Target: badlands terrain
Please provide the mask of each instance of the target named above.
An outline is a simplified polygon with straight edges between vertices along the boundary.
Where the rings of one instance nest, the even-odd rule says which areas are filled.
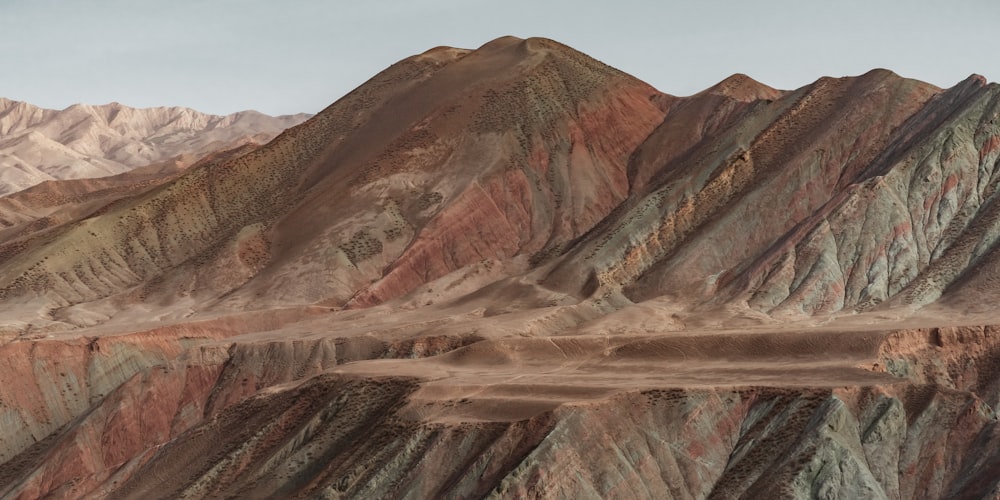
[[[12,498],[1000,498],[1000,318],[995,305],[1000,296],[1000,87],[974,75],[946,90],[880,70],[780,91],[737,74],[692,97],[673,97],[553,40],[504,37],[474,50],[438,47],[393,65],[313,117],[265,142],[235,142],[295,121],[249,121],[235,133],[218,134],[208,121],[163,141],[144,139],[122,149],[72,150],[71,128],[0,121],[0,145],[5,144],[3,176],[17,160],[23,172],[59,173],[66,160],[32,162],[31,154],[54,140],[92,166],[99,179],[51,180],[27,190],[12,181],[0,208],[0,496]],[[111,127],[122,137],[160,137],[136,124],[115,128],[110,109],[94,110],[93,130]],[[181,154],[189,167],[168,164]]]

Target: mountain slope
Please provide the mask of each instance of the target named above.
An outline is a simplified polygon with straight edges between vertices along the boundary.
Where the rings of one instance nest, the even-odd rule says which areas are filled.
[[[737,284],[749,293],[748,302],[753,308],[813,313],[848,308],[867,309],[887,300],[890,306],[927,304],[939,298],[949,287],[998,243],[991,225],[996,218],[992,197],[995,184],[996,155],[986,145],[1000,135],[1000,128],[989,122],[1000,110],[997,106],[1000,88],[974,77],[936,96],[891,135],[880,153],[840,192],[784,238],[783,242],[750,266],[745,280]]]
[[[0,197],[0,243],[83,218],[100,210],[110,203],[125,197],[132,196],[172,180],[182,174],[186,169],[232,157],[236,157],[256,149],[260,144],[248,142],[231,149],[217,151],[199,158],[184,153],[168,161],[135,168],[121,174],[103,177],[44,181],[29,188]]]
[[[38,108],[27,103],[0,98],[0,195],[18,191],[46,180],[100,177],[121,173],[134,168],[169,160],[183,154],[199,157],[219,149],[230,148],[247,141],[267,142],[281,131],[306,119],[306,114],[272,117],[251,111],[222,116],[209,115],[185,108],[129,108],[118,103],[96,106],[79,104],[60,110]]]
[[[759,100],[744,105],[730,124],[702,137],[691,148],[678,155],[665,158],[639,154],[632,166],[642,191],[636,193],[619,214],[582,244],[548,280],[554,283],[567,280],[562,276],[584,276],[591,267],[608,292],[620,290],[635,301],[668,294],[692,303],[732,301],[734,295],[717,293],[717,287],[743,275],[746,266],[781,242],[806,219],[823,217],[826,206],[869,177],[902,131],[940,90],[884,71],[874,71],[857,78],[825,79],[773,101]],[[666,146],[685,143],[674,130],[690,130],[688,117],[680,114],[675,122],[669,113],[663,125],[640,150],[679,151]],[[821,297],[793,303],[813,312],[831,312],[857,304],[860,298],[848,295],[823,306]],[[725,111],[741,103],[732,98],[713,107]],[[812,254],[819,258],[837,258],[821,252]],[[751,307],[768,310],[759,301]],[[837,294],[836,287],[823,288]],[[678,114],[689,111],[678,106]]]

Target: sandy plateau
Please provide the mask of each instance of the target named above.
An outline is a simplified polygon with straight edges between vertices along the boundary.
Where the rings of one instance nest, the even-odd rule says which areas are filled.
[[[184,170],[151,165],[102,179],[55,181],[0,197],[0,331],[0,497],[27,498],[1000,498],[1000,313],[1000,252],[1000,87],[975,76],[944,90],[879,69],[857,77],[825,78],[798,90],[779,91],[738,74],[694,96],[673,97],[553,40],[504,37],[474,50],[440,47],[401,61],[311,118],[264,144],[217,148]]]

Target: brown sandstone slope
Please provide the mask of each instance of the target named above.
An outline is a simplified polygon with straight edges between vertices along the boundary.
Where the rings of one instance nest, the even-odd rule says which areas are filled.
[[[396,64],[304,124],[248,155],[189,171],[175,181],[41,238],[6,245],[0,283],[4,296],[31,303],[41,310],[95,302],[93,307],[68,308],[57,316],[79,324],[100,321],[132,300],[153,300],[187,307],[225,296],[224,308],[260,307],[267,304],[324,302],[333,305],[369,305],[398,296],[461,267],[490,258],[531,257],[557,251],[598,222],[629,194],[626,167],[630,154],[660,120],[662,95],[647,85],[551,40],[507,38],[492,42],[473,52],[440,47]]]
[[[26,103],[0,98],[0,195],[17,191],[47,180],[102,177],[187,155],[197,158],[216,150],[230,148],[247,141],[266,142],[283,130],[308,118],[305,114],[272,117],[251,110],[224,116],[207,115],[190,109],[176,107],[135,109],[116,103],[98,106],[78,104],[62,110],[43,109]]]

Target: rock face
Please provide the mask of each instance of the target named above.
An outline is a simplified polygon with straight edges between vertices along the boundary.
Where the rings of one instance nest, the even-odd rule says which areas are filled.
[[[122,173],[135,168],[166,161],[182,155],[199,157],[219,149],[228,149],[248,141],[266,142],[283,130],[306,119],[307,114],[272,117],[252,111],[241,112],[226,116],[207,115],[190,109],[176,107],[136,109],[114,103],[98,106],[78,104],[62,110],[42,109],[27,103],[0,98],[0,195],[15,192],[47,180],[102,177]]]
[[[172,159],[102,179],[48,182],[0,199],[0,486],[0,496],[16,498],[338,497],[417,498],[994,498],[1000,496],[1000,327],[991,299],[998,293],[995,169],[1000,163],[1000,87],[973,77],[945,90],[879,70],[782,92],[738,74],[692,97],[672,97],[553,40],[504,37],[474,50],[440,47],[401,61],[313,117],[264,144],[217,151],[185,169]]]

